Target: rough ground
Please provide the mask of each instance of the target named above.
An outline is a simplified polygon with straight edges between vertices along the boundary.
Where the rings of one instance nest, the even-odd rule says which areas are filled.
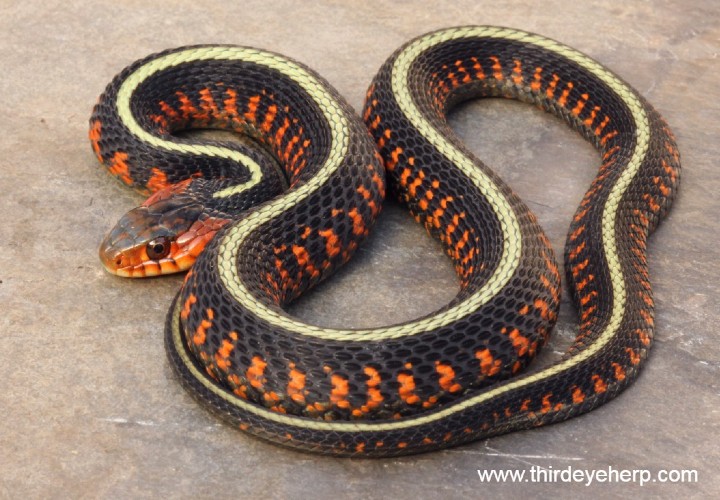
[[[0,498],[257,497],[467,498],[476,497],[514,498],[530,494],[569,499],[585,492],[605,498],[634,495],[708,497],[720,490],[720,344],[716,332],[719,252],[718,163],[720,12],[713,0],[619,2],[605,1],[402,2],[174,1],[0,0],[0,112],[3,117],[0,160]],[[87,139],[87,122],[93,102],[113,75],[133,60],[167,47],[207,42],[254,45],[293,56],[320,71],[358,110],[372,75],[391,52],[407,39],[435,28],[468,23],[505,25],[541,33],[574,46],[608,65],[637,88],[661,111],[677,135],[685,169],[680,197],[672,213],[650,242],[650,264],[657,305],[657,337],[650,361],[640,379],[617,400],[585,416],[555,426],[505,436],[443,452],[394,460],[340,460],[289,452],[241,434],[219,422],[193,402],[172,375],[163,351],[162,326],[168,304],[181,279],[177,277],[139,282],[114,278],[103,271],[95,254],[99,240],[121,214],[142,201],[98,168]],[[591,147],[561,123],[535,109],[507,100],[468,103],[451,117],[454,127],[480,157],[496,168],[536,212],[560,254],[569,220],[600,161]],[[453,270],[439,248],[399,207],[389,205],[371,241],[345,272],[293,308],[294,313],[318,324],[368,326],[413,318],[439,307],[457,291]],[[692,484],[533,484],[481,483],[476,469],[510,469],[530,471],[532,467],[587,469],[696,469],[699,481]],[[564,302],[556,337],[542,362],[562,350],[574,333],[575,312]]]

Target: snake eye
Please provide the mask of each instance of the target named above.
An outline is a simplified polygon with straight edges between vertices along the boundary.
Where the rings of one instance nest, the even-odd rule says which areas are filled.
[[[171,240],[164,236],[162,236],[152,240],[147,244],[146,249],[147,254],[149,258],[153,260],[157,260],[161,259],[165,257],[170,253],[171,245]]]

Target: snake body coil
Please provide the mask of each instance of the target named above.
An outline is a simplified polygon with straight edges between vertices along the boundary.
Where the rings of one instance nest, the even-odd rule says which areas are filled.
[[[340,455],[387,456],[420,452],[559,421],[587,412],[615,396],[637,377],[653,338],[653,304],[646,263],[646,239],[666,212],[677,189],[680,165],[674,138],[662,119],[636,91],[592,59],[556,42],[529,33],[494,27],[461,27],[430,33],[405,44],[383,65],[369,89],[361,123],[340,96],[313,71],[292,60],[260,50],[228,46],[186,47],[151,56],[130,66],[111,83],[92,114],[90,136],[97,156],[118,178],[143,191],[158,192],[144,205],[142,216],[161,220],[162,233],[141,249],[142,263],[109,247],[128,237],[137,215],[121,227],[102,250],[107,266],[122,275],[149,275],[185,268],[199,254],[167,316],[166,344],[170,362],[192,395],[235,426],[262,438],[300,449]],[[599,149],[603,163],[570,225],[564,265],[580,319],[578,337],[561,361],[534,373],[518,375],[544,345],[559,308],[560,279],[551,247],[533,215],[503,182],[467,150],[448,127],[446,114],[458,101],[481,96],[511,97],[534,104],[564,119]],[[412,322],[381,328],[342,331],[305,324],[287,315],[282,307],[322,280],[350,258],[371,229],[385,196],[386,174],[388,188],[441,243],[455,265],[462,287],[456,298],[440,310]],[[250,136],[271,154],[235,144],[192,142],[172,135],[180,129],[198,127],[227,128]],[[170,226],[195,215],[178,236]]]

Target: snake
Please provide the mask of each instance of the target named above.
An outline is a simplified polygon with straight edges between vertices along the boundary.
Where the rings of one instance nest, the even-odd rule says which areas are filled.
[[[123,217],[100,244],[100,258],[109,272],[126,277],[145,277],[189,270],[167,314],[164,340],[169,362],[182,385],[206,408],[236,428],[267,441],[298,450],[339,456],[386,457],[432,451],[562,421],[585,413],[614,398],[636,379],[647,358],[655,332],[654,305],[647,264],[647,239],[667,213],[680,183],[680,155],[668,124],[640,93],[596,60],[554,40],[515,29],[487,26],[461,26],[431,32],[410,40],[392,54],[373,79],[359,116],[327,81],[302,63],[269,51],[233,45],[186,46],[157,53],[131,64],[112,80],[93,109],[88,135],[96,157],[116,179],[150,197]],[[570,223],[564,253],[565,278],[578,316],[577,335],[561,359],[541,368],[527,368],[544,346],[557,319],[561,295],[561,273],[548,238],[525,203],[459,139],[447,122],[450,111],[465,100],[499,96],[529,103],[560,118],[598,150],[600,167]],[[460,290],[448,304],[416,320],[374,328],[332,328],[313,325],[288,315],[285,307],[332,274],[355,254],[380,216],[385,196],[396,198],[442,247],[456,269]],[[194,129],[221,129],[243,140],[222,136],[185,133]]]

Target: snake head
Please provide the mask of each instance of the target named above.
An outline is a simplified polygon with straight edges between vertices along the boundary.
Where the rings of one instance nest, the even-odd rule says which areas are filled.
[[[154,193],[143,205],[132,210],[125,214],[103,240],[99,249],[99,256],[105,267],[110,273],[125,277],[147,277],[180,272],[189,269],[216,232],[231,220],[212,216],[207,214],[202,204],[190,195],[179,193],[175,186]]]

